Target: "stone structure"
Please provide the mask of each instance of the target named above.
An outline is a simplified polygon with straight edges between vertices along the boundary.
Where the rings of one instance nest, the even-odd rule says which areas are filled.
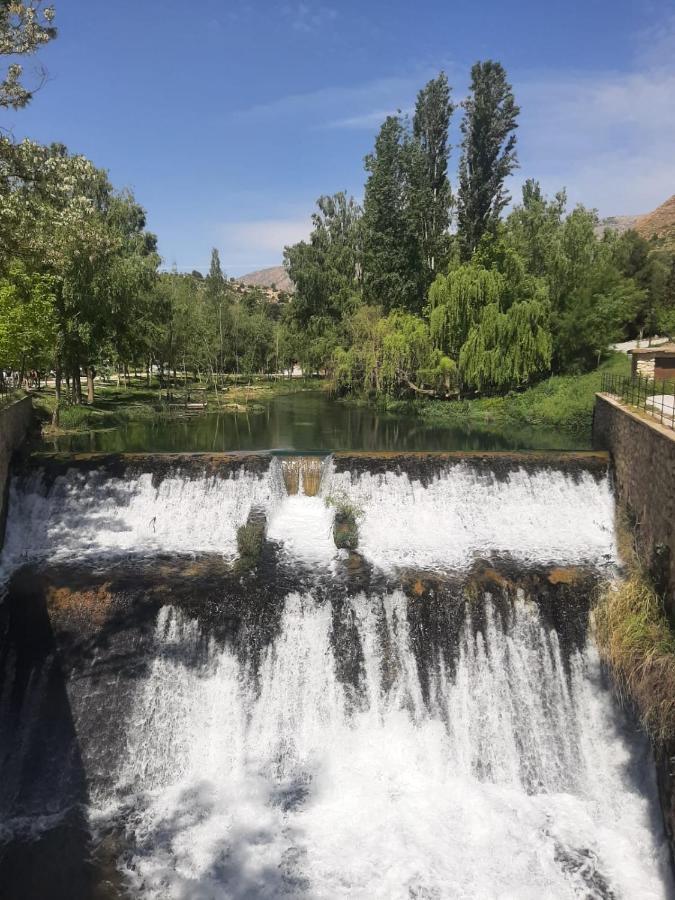
[[[635,520],[637,535],[638,551],[649,568],[665,598],[671,621],[675,627],[675,431],[659,424],[647,414],[631,410],[609,394],[597,394],[593,425],[594,445],[611,452],[618,500]],[[666,829],[675,865],[675,740],[654,748],[660,799]]]
[[[0,409],[0,549],[3,542],[8,499],[9,473],[10,462],[14,451],[18,449],[25,439],[32,417],[32,398],[28,396],[16,401],[7,406]]]
[[[633,377],[638,375],[658,381],[675,381],[675,342],[668,342],[657,346],[633,348],[627,352],[632,356],[631,373]]]
[[[635,521],[638,537],[638,550],[665,596],[671,621],[675,624],[675,431],[660,424],[647,414],[631,409],[607,394],[597,394],[593,426],[594,446],[609,451],[613,461],[618,499],[628,510]]]

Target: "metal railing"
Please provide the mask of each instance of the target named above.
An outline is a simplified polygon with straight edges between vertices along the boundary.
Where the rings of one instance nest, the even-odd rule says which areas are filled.
[[[604,373],[601,380],[601,391],[613,395],[626,404],[642,410],[665,426],[675,430],[675,381],[655,380],[640,375],[633,377],[622,376]]]

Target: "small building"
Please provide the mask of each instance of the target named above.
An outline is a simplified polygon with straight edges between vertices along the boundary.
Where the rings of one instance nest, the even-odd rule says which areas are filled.
[[[675,342],[670,341],[659,345],[650,347],[638,347],[628,351],[632,360],[631,373],[633,377],[640,376],[659,381],[675,381]]]

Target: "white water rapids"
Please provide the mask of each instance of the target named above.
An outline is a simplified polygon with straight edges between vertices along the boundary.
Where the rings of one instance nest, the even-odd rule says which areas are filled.
[[[80,566],[142,554],[216,554],[235,561],[238,530],[254,511],[266,514],[266,540],[276,547],[286,578],[302,572],[276,605],[262,601],[255,572],[241,578],[259,607],[259,655],[237,637],[210,627],[218,607],[202,619],[182,608],[176,596],[152,618],[142,674],[130,679],[134,694],[115,730],[123,733],[122,751],[104,778],[95,735],[85,740],[89,822],[98,836],[115,827],[122,836],[117,864],[133,897],[161,900],[207,900],[291,897],[400,900],[577,898],[663,900],[673,892],[649,746],[617,705],[604,679],[591,637],[566,647],[537,600],[521,588],[506,598],[488,593],[438,595],[433,602],[456,604],[456,630],[424,632],[419,604],[432,603],[431,596],[407,598],[400,569],[465,581],[475,559],[501,556],[523,574],[532,566],[586,566],[601,571],[616,564],[613,496],[607,476],[546,466],[516,467],[498,477],[469,462],[451,464],[424,480],[405,472],[341,472],[328,460],[317,496],[287,493],[277,459],[264,473],[213,474],[113,475],[72,470],[48,482],[39,473],[14,479],[3,564],[6,574],[27,558],[41,564],[76,560]],[[331,534],[336,504],[349,501],[357,515],[360,556],[389,587],[337,586],[340,557]],[[89,713],[97,723],[116,678],[104,672],[95,693],[68,681],[76,732]]]
[[[476,557],[502,553],[520,561],[572,565],[580,563],[603,564],[615,559],[614,504],[608,478],[581,471],[574,476],[559,470],[517,468],[501,481],[467,463],[456,464],[432,477],[427,485],[408,473],[337,473],[328,461],[319,496],[286,495],[278,459],[261,475],[241,469],[228,476],[172,472],[155,484],[150,473],[113,477],[101,471],[82,472],[72,469],[46,486],[39,471],[26,481],[13,480],[10,493],[11,514],[3,557],[6,567],[32,556],[65,559],[103,553],[218,553],[230,558],[237,554],[236,533],[254,507],[264,510],[268,519],[268,538],[284,546],[290,555],[310,563],[330,566],[337,553],[331,535],[334,511],[329,501],[348,500],[359,514],[359,550],[368,561],[379,567],[404,566],[445,569],[468,566]]]
[[[200,638],[198,625],[166,607],[157,624],[158,655],[139,693],[119,779],[123,795],[135,797],[129,825],[134,849],[126,864],[130,881],[142,897],[493,898],[664,897],[663,849],[654,833],[653,805],[633,778],[650,764],[646,745],[622,732],[612,699],[601,684],[594,650],[573,655],[568,678],[555,635],[542,628],[535,606],[518,601],[505,632],[488,598],[486,633],[475,632],[469,619],[463,627],[454,675],[443,658],[434,660],[429,704],[423,701],[417,664],[410,648],[405,596],[398,592],[381,598],[356,596],[350,601],[364,657],[358,693],[352,697],[337,677],[330,605],[296,593],[286,599],[280,634],[263,657],[258,687],[233,650],[212,647],[207,663],[195,668],[190,662]]]

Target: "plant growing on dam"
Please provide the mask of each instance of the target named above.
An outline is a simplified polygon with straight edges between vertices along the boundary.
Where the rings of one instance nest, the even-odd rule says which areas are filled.
[[[237,562],[237,568],[244,571],[255,568],[262,552],[265,536],[265,517],[250,516],[246,524],[239,527],[237,531],[237,544],[239,555]]]
[[[358,521],[363,514],[362,510],[351,502],[345,494],[334,496],[328,496],[325,500],[326,505],[336,508],[333,527],[333,535],[335,544],[338,549],[355,550],[358,545]]]
[[[630,562],[627,577],[618,583],[610,583],[603,590],[594,611],[594,625],[596,638],[601,655],[609,666],[621,693],[635,703],[644,727],[655,741],[672,740],[675,736],[675,634],[668,620],[662,599],[634,557]]]

